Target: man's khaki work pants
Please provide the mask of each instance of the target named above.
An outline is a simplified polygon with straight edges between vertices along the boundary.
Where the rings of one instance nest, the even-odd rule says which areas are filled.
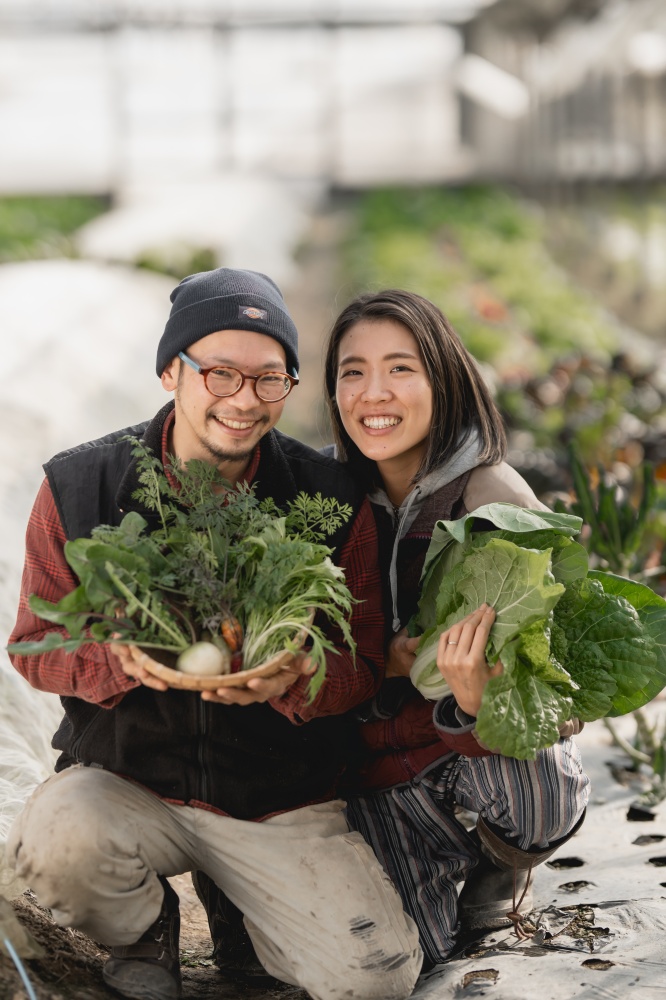
[[[260,961],[271,975],[306,990],[316,1000],[400,1000],[409,996],[419,974],[422,960],[415,923],[403,911],[400,898],[361,835],[348,829],[340,800],[302,808],[259,822],[240,821],[204,809],[167,803],[140,786],[99,768],[73,767],[46,780],[33,794],[12,828],[7,849],[19,872],[59,924],[79,929],[107,946],[134,943],[158,916],[163,894],[157,875],[171,876],[197,869],[205,871],[241,910]]]

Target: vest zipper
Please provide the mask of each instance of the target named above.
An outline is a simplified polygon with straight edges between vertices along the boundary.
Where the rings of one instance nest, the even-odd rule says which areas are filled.
[[[206,766],[205,744],[207,739],[207,703],[199,698],[198,710],[200,727],[200,734],[198,742],[198,760],[200,768],[200,773],[198,801],[208,803],[208,798],[209,784]]]

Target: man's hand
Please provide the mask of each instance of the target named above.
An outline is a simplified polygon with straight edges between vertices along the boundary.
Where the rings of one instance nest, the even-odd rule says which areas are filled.
[[[391,639],[387,651],[385,677],[392,677],[409,676],[415,657],[415,651],[421,637],[410,638],[407,633],[408,629],[404,628]]]
[[[300,676],[311,674],[314,668],[311,658],[305,653],[298,653],[290,666],[269,677],[250,679],[243,687],[221,687],[216,690],[202,691],[201,696],[203,700],[226,704],[246,705],[265,702],[271,699],[282,696],[295,682]],[[110,646],[120,661],[124,672],[144,685],[159,691],[169,690],[169,685],[146,670],[142,664],[149,656],[136,646],[114,643]]]
[[[204,691],[201,696],[203,700],[230,705],[246,705],[265,702],[283,695],[295,682],[301,676],[311,674],[315,666],[309,656],[305,653],[298,653],[289,667],[281,670],[271,677],[250,679],[244,687],[221,687],[213,691]]]
[[[142,664],[149,658],[146,653],[134,645],[113,642],[110,646],[112,651],[119,659],[123,670],[127,675],[134,678],[144,685],[159,691],[166,691],[168,687],[167,683],[148,672]]]
[[[485,659],[485,651],[491,627],[495,619],[495,611],[484,603],[477,611],[470,614],[441,635],[438,646],[437,667],[449,686],[460,708],[473,718],[477,716],[485,687],[491,678],[499,676],[503,669],[500,660],[492,668]]]

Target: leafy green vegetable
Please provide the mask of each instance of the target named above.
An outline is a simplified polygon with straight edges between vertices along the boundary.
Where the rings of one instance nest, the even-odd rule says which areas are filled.
[[[451,692],[435,665],[439,635],[484,602],[495,608],[496,616],[485,653],[489,662],[502,661],[503,674],[488,681],[475,727],[481,742],[507,755],[527,759],[557,740],[559,724],[573,716],[585,721],[632,712],[653,698],[666,684],[666,602],[647,587],[612,574],[588,571],[586,550],[571,537],[581,529],[581,518],[572,515],[528,510],[509,504],[489,504],[456,521],[439,521],[435,527],[422,574],[419,611],[409,625],[410,634],[422,636],[411,673],[412,681],[426,698],[437,699]]]
[[[477,720],[477,731],[483,742],[507,755],[522,759],[534,757],[533,746],[549,746],[558,740],[558,723],[571,716],[571,698],[558,689],[574,687],[568,674],[551,661],[545,630],[537,623],[528,627],[522,635],[507,644],[502,653],[503,673],[489,682]]]
[[[126,514],[119,526],[102,525],[94,529],[91,537],[66,542],[65,557],[81,583],[55,605],[33,595],[29,606],[38,616],[62,628],[39,641],[17,643],[9,647],[12,653],[31,654],[62,648],[70,652],[89,642],[129,642],[177,656],[203,637],[219,641],[220,625],[231,612],[243,629],[243,669],[250,669],[284,649],[295,649],[294,638],[305,631],[316,668],[309,687],[313,697],[324,679],[326,652],[336,649],[312,614],[318,612],[339,629],[353,654],[355,647],[348,622],[354,600],[345,583],[343,570],[333,564],[323,539],[349,518],[352,509],[331,498],[300,493],[284,512],[278,510],[272,499],[259,502],[250,486],[232,487],[206,462],[190,461],[185,468],[172,459],[171,469],[177,485],[172,487],[159,461],[138,441],[133,439],[141,486],[134,496],[159,522],[153,529],[138,511]]]
[[[608,714],[612,716],[623,714],[627,711],[633,711],[654,698],[666,686],[666,602],[651,589],[635,581],[604,572],[590,571],[589,578],[599,582],[607,594],[623,598],[635,609],[642,626],[643,631],[653,640],[656,663],[648,681],[642,689],[634,695],[634,699],[640,697],[640,703],[625,710],[619,704]]]

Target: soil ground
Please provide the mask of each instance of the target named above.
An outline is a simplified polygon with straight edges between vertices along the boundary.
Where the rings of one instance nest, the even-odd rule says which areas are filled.
[[[118,1000],[118,995],[103,983],[102,968],[107,955],[106,950],[81,933],[56,926],[51,919],[49,911],[39,907],[33,894],[29,891],[12,903],[18,917],[45,951],[44,957],[23,962],[36,1000]],[[180,896],[181,918],[181,966],[183,978],[183,1000],[271,1000],[274,996],[287,1000],[306,1000],[307,993],[285,985],[281,990],[259,990],[226,982],[211,961],[212,946],[205,914],[193,888],[189,875],[182,875],[169,880]],[[31,1000],[19,973],[11,959],[0,952],[0,1000]]]

